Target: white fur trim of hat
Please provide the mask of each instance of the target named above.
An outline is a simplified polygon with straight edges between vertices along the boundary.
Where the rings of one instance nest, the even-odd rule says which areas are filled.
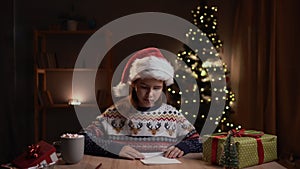
[[[114,96],[119,97],[125,96],[129,95],[129,85],[134,81],[141,78],[141,79],[146,78],[153,78],[164,81],[166,85],[167,86],[168,86],[174,83],[173,79],[174,73],[174,69],[172,65],[166,59],[157,48],[147,48],[137,52],[130,58],[125,67],[123,71],[122,78],[120,82],[117,86],[113,87],[113,92]]]

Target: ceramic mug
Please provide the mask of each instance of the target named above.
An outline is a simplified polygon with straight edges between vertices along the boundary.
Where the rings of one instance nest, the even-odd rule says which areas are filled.
[[[83,158],[84,152],[84,135],[78,135],[75,137],[67,137],[66,135],[62,135],[61,138],[60,150],[62,158],[67,164],[73,164],[77,163]]]

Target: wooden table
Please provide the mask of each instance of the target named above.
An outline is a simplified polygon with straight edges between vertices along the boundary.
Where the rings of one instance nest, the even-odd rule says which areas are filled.
[[[60,161],[56,164],[55,169],[65,169],[69,168],[74,169],[95,169],[98,164],[102,162],[102,167],[101,165],[100,169],[190,169],[199,168],[199,166],[207,164],[205,162],[201,160],[201,155],[200,153],[196,153],[194,154],[190,154],[178,159],[183,163],[177,164],[153,165],[145,165],[141,162],[138,160],[114,159],[116,158],[99,157],[97,156],[84,155],[83,159],[80,162],[76,164],[71,165],[67,165]],[[217,167],[215,166],[212,168],[219,168],[221,169],[221,167]]]
[[[178,159],[183,163],[177,164],[154,165],[146,165],[142,164],[139,160],[133,160],[119,159],[103,157],[86,155],[85,154],[83,158],[79,163],[71,165],[64,164],[64,162],[60,160],[57,163],[54,168],[57,169],[95,169],[97,165],[102,162],[102,167],[101,165],[100,169],[223,169],[221,168],[223,167],[210,165],[210,164],[201,160],[202,156],[199,152],[194,154],[192,153]],[[259,165],[247,168],[249,169],[284,169],[286,168],[282,166],[276,162],[269,162],[271,163],[267,163],[260,165]]]

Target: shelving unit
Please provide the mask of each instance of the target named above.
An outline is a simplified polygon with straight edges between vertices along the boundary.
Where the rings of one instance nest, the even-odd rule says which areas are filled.
[[[112,74],[112,57],[110,53],[105,56],[104,63],[97,70],[88,68],[78,68],[74,69],[75,62],[82,47],[87,40],[96,31],[90,30],[67,31],[63,30],[34,30],[34,72],[35,76],[34,91],[34,111],[35,141],[42,139],[46,139],[47,135],[46,131],[49,130],[47,123],[47,116],[49,112],[54,111],[66,112],[71,111],[75,114],[74,107],[68,104],[68,99],[73,98],[72,93],[72,75],[74,71],[78,71],[88,76],[92,72],[97,71],[97,76],[95,81],[96,95],[99,91],[104,92],[106,97],[97,98],[97,104],[91,104],[90,102],[92,95],[83,93],[82,95],[86,95],[82,101],[81,108],[89,108],[98,106],[102,110],[106,108],[111,104],[110,97],[110,86]],[[103,37],[108,45],[103,47],[109,47],[110,33],[103,33]],[[97,77],[101,76],[101,79],[97,81]]]

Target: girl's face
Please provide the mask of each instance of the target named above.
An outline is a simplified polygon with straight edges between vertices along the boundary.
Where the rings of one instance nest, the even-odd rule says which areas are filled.
[[[133,85],[133,87],[136,92],[138,100],[138,106],[143,107],[152,107],[156,104],[155,103],[160,97],[162,93],[163,89],[163,81],[151,78],[148,78],[144,79],[138,79]]]

